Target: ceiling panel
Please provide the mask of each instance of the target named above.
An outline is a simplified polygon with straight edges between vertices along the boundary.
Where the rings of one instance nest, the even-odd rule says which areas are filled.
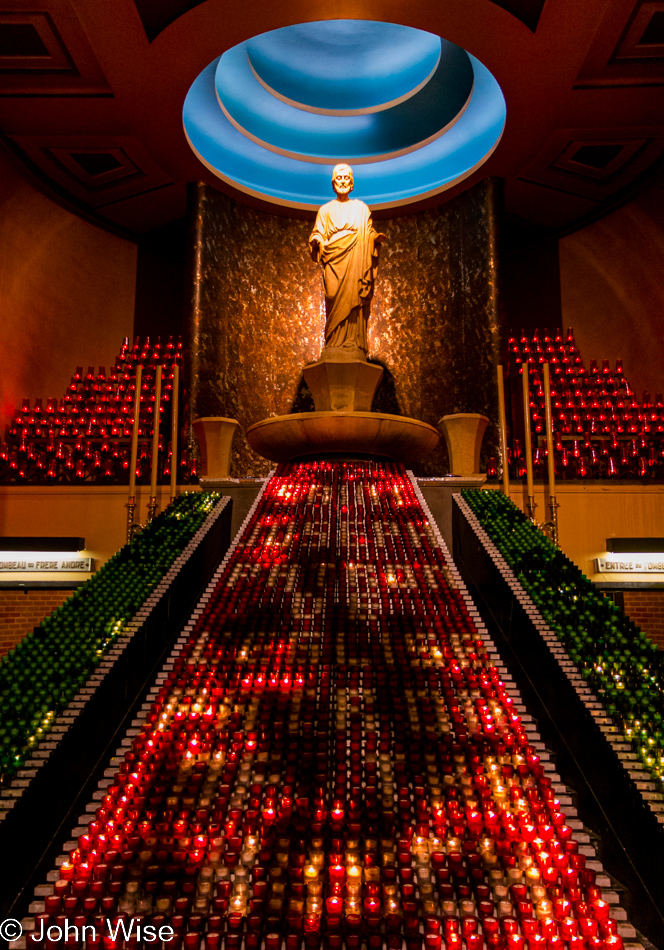
[[[519,175],[519,179],[546,185],[559,191],[601,201],[624,189],[664,153],[664,127],[650,127],[626,130],[610,129],[558,129],[549,138],[535,159]]]
[[[575,88],[580,89],[601,86],[648,86],[664,84],[664,0],[640,0],[626,7],[624,3],[615,0],[609,6],[590,47],[589,51],[575,84]]]
[[[111,90],[77,16],[68,0],[50,0],[46,3],[32,3],[27,0],[12,0],[11,4],[0,5],[0,97],[85,96],[112,96]]]
[[[138,139],[130,136],[14,136],[13,141],[29,160],[58,185],[89,207],[100,208],[109,203],[158,188],[171,183],[169,176],[154,162]]]

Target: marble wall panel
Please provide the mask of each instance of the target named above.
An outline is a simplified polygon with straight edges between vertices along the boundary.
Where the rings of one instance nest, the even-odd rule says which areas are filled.
[[[318,356],[323,344],[324,310],[321,273],[308,256],[307,241],[312,223],[262,213],[239,205],[208,185],[192,186],[190,207],[191,343],[190,416],[221,415],[236,418],[244,428],[266,417],[314,409],[312,399],[302,379],[302,365]],[[486,180],[435,211],[379,222],[386,235],[369,324],[370,358],[385,367],[384,377],[374,402],[373,410],[411,416],[435,425],[442,415],[456,411],[481,411],[497,422],[495,371],[499,345],[500,306],[497,231],[501,195],[496,181]],[[231,470],[234,476],[260,476],[269,472],[270,464],[253,453],[244,438],[236,437]],[[415,469],[421,475],[443,475],[449,470],[443,444]],[[496,443],[491,432],[484,442]]]

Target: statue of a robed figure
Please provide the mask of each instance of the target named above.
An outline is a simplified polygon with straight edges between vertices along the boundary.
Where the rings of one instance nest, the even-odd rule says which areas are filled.
[[[326,307],[325,346],[319,360],[347,361],[367,359],[368,350],[367,328],[380,247],[386,236],[374,229],[369,209],[362,201],[348,197],[354,186],[353,170],[346,164],[339,164],[333,170],[332,183],[336,198],[322,206],[318,212],[314,229],[309,239],[312,260],[322,264]]]
[[[369,362],[367,327],[380,247],[386,236],[374,230],[369,209],[362,201],[348,198],[354,184],[352,168],[341,163],[333,169],[332,184],[337,197],[319,209],[309,245],[313,261],[322,264],[326,305],[325,346],[319,358],[303,367],[303,377],[314,401],[314,410],[265,419],[249,427],[246,436],[252,448],[261,455],[274,461],[286,461],[311,457],[320,458],[370,457],[410,462],[434,448],[440,438],[435,428],[416,419],[372,411],[373,399],[385,370],[378,362]]]

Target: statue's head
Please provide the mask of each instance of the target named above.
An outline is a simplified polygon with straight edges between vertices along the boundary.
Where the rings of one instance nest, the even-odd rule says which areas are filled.
[[[334,167],[332,175],[332,185],[334,190],[338,197],[347,197],[349,193],[353,190],[354,184],[354,178],[352,168],[347,164],[339,164]]]

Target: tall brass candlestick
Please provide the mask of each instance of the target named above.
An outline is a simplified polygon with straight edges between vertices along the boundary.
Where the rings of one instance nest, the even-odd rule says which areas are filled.
[[[529,370],[527,362],[522,362],[522,369],[523,406],[524,416],[524,438],[526,458],[527,480],[527,489],[528,501],[526,506],[527,510],[527,516],[534,521],[535,502],[534,498],[533,477],[533,468],[529,400],[530,402],[529,385]]]
[[[555,495],[555,475],[553,445],[553,433],[551,407],[550,384],[550,367],[548,363],[543,363],[543,379],[544,385],[545,407],[546,434],[547,446],[548,479],[549,491],[551,495]]]
[[[505,402],[504,390],[503,367],[499,364],[497,368],[498,397],[499,413],[500,439],[500,447],[502,459],[502,469],[503,491],[506,496],[509,497],[509,473],[507,447],[507,432]]]
[[[153,433],[151,467],[151,488],[150,499],[148,509],[148,523],[155,518],[157,503],[158,451],[160,419],[161,384],[162,380],[162,366],[158,365],[155,369],[155,400],[153,418]]]
[[[172,395],[171,402],[171,455],[170,478],[170,486],[171,502],[175,499],[176,495],[177,477],[178,472],[177,467],[178,431],[179,395],[179,366],[176,362],[173,369]]]
[[[553,542],[557,545],[558,541],[557,505],[556,494],[552,414],[551,405],[550,380],[550,364],[546,362],[543,366],[543,373],[545,404],[545,412],[547,447],[548,478],[549,492],[549,506],[551,514],[551,534]]]
[[[138,434],[140,410],[140,404],[142,373],[142,367],[139,363],[136,368],[136,386],[134,404],[134,408],[130,462],[129,491],[129,497],[127,505],[128,512],[127,523],[127,544],[131,541],[134,528],[135,498],[136,472],[136,467],[138,443]]]

